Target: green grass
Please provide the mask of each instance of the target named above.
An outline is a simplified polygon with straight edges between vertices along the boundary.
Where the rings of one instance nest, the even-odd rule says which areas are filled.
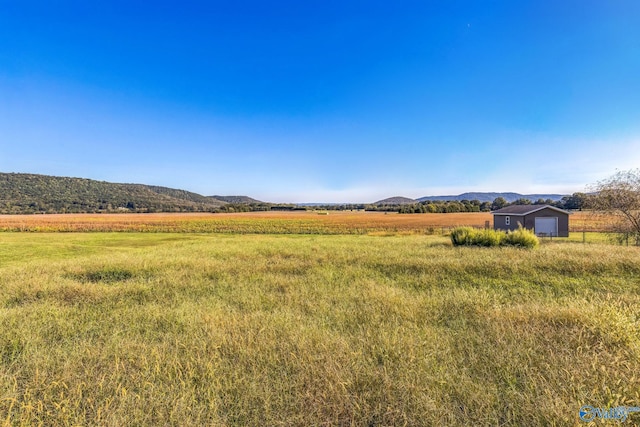
[[[8,425],[194,425],[576,425],[580,406],[640,406],[640,254],[637,248],[561,241],[544,242],[536,252],[515,248],[453,247],[445,236],[318,236],[139,234],[22,234],[0,233],[0,418]],[[640,423],[639,414],[631,414],[628,422]]]
[[[615,238],[615,234],[611,233],[595,232],[571,232],[566,240],[573,242],[578,242],[606,244],[616,244]],[[543,238],[544,241],[548,242],[557,239],[564,242],[565,238]]]

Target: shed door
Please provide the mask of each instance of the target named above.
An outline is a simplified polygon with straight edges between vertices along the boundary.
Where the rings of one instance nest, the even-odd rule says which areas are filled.
[[[558,235],[558,217],[535,217],[535,234],[539,235],[556,236]]]

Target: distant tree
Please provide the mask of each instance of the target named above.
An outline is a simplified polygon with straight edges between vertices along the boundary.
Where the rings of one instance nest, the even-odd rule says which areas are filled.
[[[497,210],[502,208],[508,205],[508,202],[502,197],[496,197],[491,205],[491,210]]]
[[[587,195],[583,193],[576,192],[569,196],[564,196],[562,199],[564,209],[578,210],[582,210],[585,204],[587,199]]]
[[[520,198],[513,202],[513,204],[518,205],[531,205],[531,200],[524,198]]]
[[[446,207],[446,213],[454,213],[459,212],[464,209],[463,205],[461,203],[455,202],[450,202],[452,203],[448,203]]]
[[[607,179],[599,182],[594,187],[595,195],[589,198],[589,205],[595,210],[611,214],[615,216],[617,220],[613,225],[615,230],[635,238],[636,244],[640,245],[640,168],[635,170],[623,171],[618,172]]]

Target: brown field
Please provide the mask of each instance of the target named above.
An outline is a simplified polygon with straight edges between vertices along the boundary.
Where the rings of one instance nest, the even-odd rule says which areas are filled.
[[[492,215],[488,213],[405,214],[373,212],[332,211],[330,212],[303,211],[299,212],[261,212],[221,214],[199,213],[109,214],[0,215],[0,231],[63,232],[83,231],[146,232],[246,233],[274,234],[323,234],[418,233],[434,234],[446,232],[451,227],[463,225],[482,227],[492,224]],[[571,231],[606,231],[607,218],[584,212],[576,212],[570,217]]]

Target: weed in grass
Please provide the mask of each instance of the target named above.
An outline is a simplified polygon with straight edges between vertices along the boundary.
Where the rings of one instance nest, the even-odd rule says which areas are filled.
[[[108,267],[101,269],[87,271],[69,276],[79,281],[91,283],[103,283],[108,284],[126,281],[134,277],[134,273],[131,271],[126,269],[114,267]]]

